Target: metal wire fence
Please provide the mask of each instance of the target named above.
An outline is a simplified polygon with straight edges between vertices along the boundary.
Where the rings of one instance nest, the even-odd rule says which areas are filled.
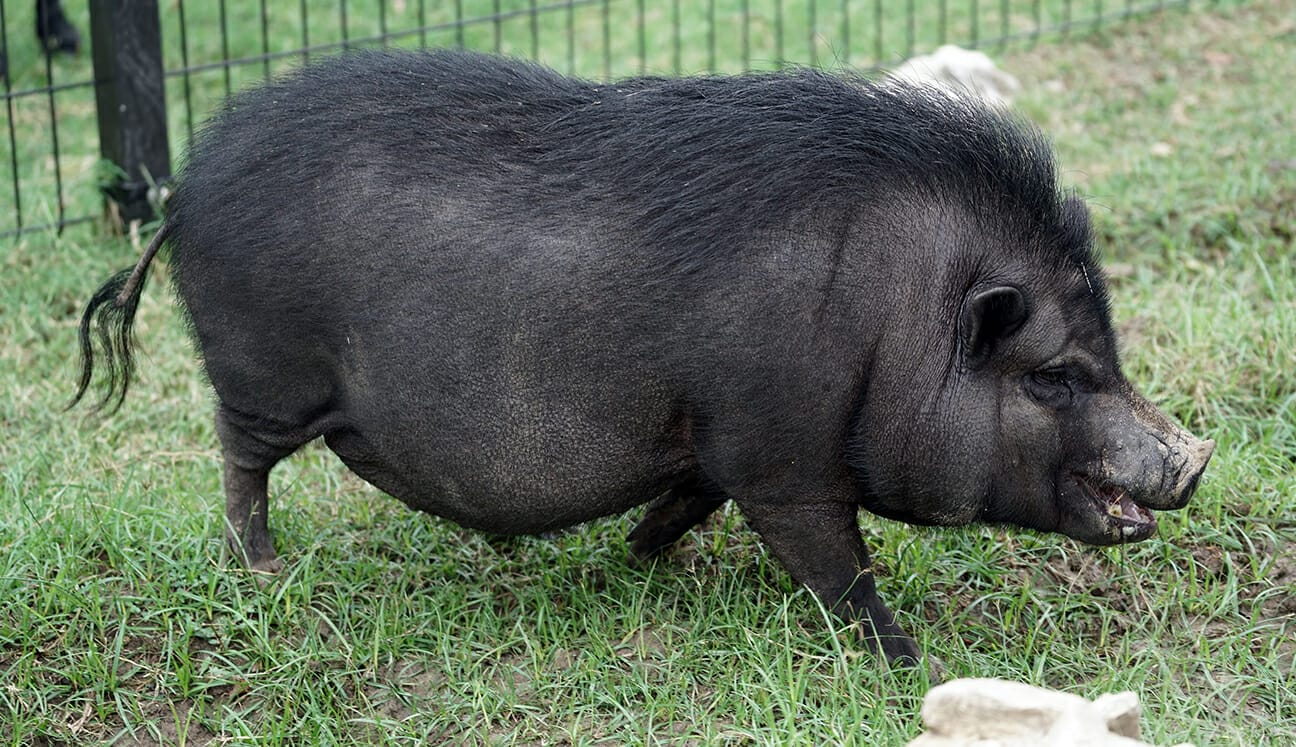
[[[0,0],[0,42],[6,74],[2,81],[4,126],[0,138],[0,196],[0,239],[62,228],[103,216],[105,190],[121,199],[123,184],[139,194],[171,173],[169,152],[180,153],[206,114],[231,92],[317,57],[357,47],[464,47],[535,59],[571,74],[604,79],[639,74],[686,74],[774,68],[790,64],[863,68],[883,66],[946,43],[977,48],[998,48],[1092,32],[1134,16],[1220,4],[1220,0],[1141,2],[1134,0],[403,0],[91,0],[86,4],[68,2],[64,9],[72,26],[85,30],[84,43],[94,54],[46,56],[46,44],[31,33],[44,0]],[[150,170],[139,163],[112,163],[103,156],[120,152],[107,144],[133,121],[103,110],[105,99],[124,111],[129,105],[104,93],[122,82],[123,71],[102,61],[115,59],[130,64],[131,76],[157,74],[161,133]],[[132,48],[150,36],[101,30],[136,23],[140,14],[160,32],[158,63]]]

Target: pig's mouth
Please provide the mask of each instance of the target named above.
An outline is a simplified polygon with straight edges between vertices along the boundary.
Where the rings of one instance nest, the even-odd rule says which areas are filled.
[[[1157,520],[1152,510],[1136,503],[1128,491],[1119,486],[1080,474],[1072,474],[1072,479],[1082,496],[1082,502],[1088,505],[1073,507],[1091,515],[1079,522],[1088,530],[1075,538],[1095,544],[1110,544],[1141,541],[1154,535],[1157,530]]]

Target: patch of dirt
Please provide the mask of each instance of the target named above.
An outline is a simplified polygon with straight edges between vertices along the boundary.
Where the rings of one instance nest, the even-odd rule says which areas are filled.
[[[1260,607],[1262,616],[1268,619],[1284,619],[1296,627],[1296,550],[1283,544],[1279,546],[1282,550],[1275,551],[1272,562],[1268,567],[1265,579],[1277,593],[1265,595]],[[1296,647],[1296,638],[1291,643]]]
[[[422,711],[428,702],[433,702],[447,680],[444,672],[430,668],[419,662],[397,662],[385,667],[375,675],[376,682],[367,686],[364,691],[367,701],[375,707],[376,715],[398,721],[407,719]]]
[[[1274,191],[1256,199],[1209,206],[1194,206],[1188,231],[1193,247],[1205,250],[1199,253],[1206,257],[1222,258],[1232,252],[1232,245],[1239,241],[1248,241],[1258,237],[1274,238],[1279,247],[1291,247],[1296,223],[1296,190],[1281,184]]]
[[[182,744],[202,746],[214,744],[224,744],[228,741],[204,728],[193,719],[192,706],[189,701],[154,701],[140,706],[144,716],[144,722],[137,727],[134,734],[125,736],[115,744],[148,747]]]
[[[657,629],[646,625],[629,633],[616,648],[617,655],[633,668],[644,670],[664,670],[668,665],[672,648],[666,641],[664,634]]]
[[[1147,631],[1147,619],[1164,615],[1163,600],[1153,598],[1141,585],[1141,575],[1163,573],[1152,566],[1145,571],[1140,562],[1077,546],[1060,548],[1045,555],[1009,551],[994,563],[998,573],[1007,572],[1012,578],[1011,584],[1027,589],[1034,586],[1049,604],[1065,604],[1074,599],[1075,608],[1053,610],[1067,617],[1066,627],[1096,644]],[[1187,617],[1187,625],[1173,632],[1183,646],[1196,639],[1221,640],[1235,636],[1252,621],[1296,629],[1296,558],[1287,546],[1268,541],[1258,536],[1219,543],[1196,542],[1183,545],[1175,563],[1190,562],[1198,583],[1211,588],[1235,584],[1241,607],[1235,615],[1194,615]],[[1001,582],[970,576],[935,585],[936,595],[924,605],[924,618],[939,626],[952,608],[973,621],[962,627],[970,631],[982,627],[995,631],[1013,623],[1023,629],[1005,631],[1004,638],[1029,635],[1027,628],[1038,621],[1034,614],[1011,614],[1012,603],[986,591],[987,583],[996,586]],[[1282,637],[1284,652],[1296,656],[1296,636]],[[1174,581],[1163,578],[1153,584],[1163,586]],[[1174,574],[1186,574],[1189,570],[1181,566]],[[997,638],[984,645],[1001,645]],[[1179,645],[1166,639],[1164,646]],[[1136,649],[1142,642],[1130,640]]]

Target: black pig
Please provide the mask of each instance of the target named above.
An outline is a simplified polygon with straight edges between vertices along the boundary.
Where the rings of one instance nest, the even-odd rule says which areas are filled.
[[[94,316],[112,374],[104,402],[122,401],[131,371],[130,326],[151,258],[169,240],[173,275],[217,397],[231,546],[251,569],[280,569],[267,527],[267,478],[276,463],[319,435],[353,472],[414,508],[495,533],[539,533],[655,501],[631,536],[634,553],[651,557],[731,498],[784,566],[892,661],[912,662],[921,653],[877,595],[857,521],[858,508],[915,524],[1010,523],[1101,544],[1141,541],[1157,529],[1152,510],[1185,506],[1214,448],[1168,421],[1133,390],[1120,371],[1103,280],[1091,249],[1086,207],[1058,190],[1048,146],[1032,128],[940,93],[802,71],[674,80],[643,78],[605,86],[561,76],[535,65],[463,52],[364,53],[338,57],[232,99],[195,141],[164,226],[136,267],[100,287],[83,316],[81,398],[92,378]]]

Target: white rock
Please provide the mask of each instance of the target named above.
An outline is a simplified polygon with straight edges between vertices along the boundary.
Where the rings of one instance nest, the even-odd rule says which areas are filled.
[[[1108,728],[1112,733],[1134,739],[1140,739],[1140,729],[1139,722],[1141,711],[1137,694],[1128,691],[1118,693],[1102,695],[1092,703],[1104,720]]]
[[[1092,702],[1078,696],[1008,681],[989,679],[960,679],[933,688],[928,694],[922,708],[922,718],[927,731],[909,743],[909,747],[1149,747],[1138,740],[1140,709],[1136,693],[1128,692],[1105,695]]]
[[[961,679],[936,687],[929,692],[922,708],[922,719],[932,733],[989,739],[1043,734],[1064,713],[1088,704],[1085,699],[1075,695],[1038,689],[1026,684],[992,679]]]
[[[895,80],[931,85],[953,96],[971,96],[979,98],[995,106],[1006,108],[1010,106],[1013,98],[1020,90],[1020,85],[1016,78],[1000,69],[982,52],[966,50],[953,45],[944,45],[931,54],[911,58],[892,71],[889,77]]]

